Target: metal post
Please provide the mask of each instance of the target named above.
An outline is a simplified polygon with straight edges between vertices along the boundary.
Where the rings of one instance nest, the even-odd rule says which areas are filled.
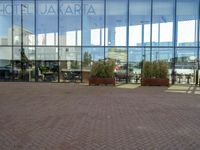
[[[126,83],[130,82],[129,73],[129,28],[130,20],[129,16],[130,8],[129,9],[130,4],[129,6],[130,1],[128,0],[127,3],[127,10],[128,8],[127,15],[127,37],[126,38],[127,42],[126,40],[127,52],[127,59],[126,62],[127,60],[126,74]]]
[[[34,36],[35,42],[34,41],[35,46],[34,44],[35,52],[35,81],[38,82],[38,72],[37,59],[36,60],[37,56],[37,51],[36,46],[37,42],[37,38],[36,33],[37,35],[36,28],[36,14],[37,10],[36,12],[37,8],[36,9],[37,5],[36,0],[34,0],[34,30],[35,38]]]
[[[13,53],[14,49],[14,45],[13,47],[14,43],[14,40],[13,39],[14,35],[13,37],[14,33],[13,34],[14,29],[13,31],[14,27],[13,23],[14,21],[14,17],[13,19],[14,14],[13,11],[14,13],[13,8],[14,10],[13,3],[14,3],[13,0],[12,0],[11,4],[12,16],[11,20],[12,26],[12,39],[11,37],[12,41],[12,62],[11,60],[12,64],[12,80],[13,82],[15,77],[14,70],[14,51]]]
[[[198,14],[197,29],[197,47],[198,45],[197,52],[197,60],[195,61],[197,61],[196,76],[196,85],[198,85],[199,84],[200,86],[199,80],[199,67],[200,69],[199,61],[200,57],[199,59],[199,53],[200,55],[199,50],[200,50],[199,47],[200,46],[199,43],[200,37],[199,39],[200,31],[200,0],[199,0],[198,9],[199,14]]]
[[[83,8],[83,0],[81,0],[81,84],[83,81],[83,55],[82,57],[83,53],[83,11],[84,13]]]
[[[174,43],[173,44],[173,52],[172,67],[172,71],[171,75],[172,79],[172,85],[174,85],[176,81],[176,69],[175,71],[176,64],[177,54],[176,56],[176,51],[177,37],[177,16],[176,18],[177,10],[177,0],[175,0],[174,3],[174,18],[173,23],[174,21],[173,28],[173,37],[174,35],[173,39]]]
[[[23,6],[25,5],[21,4],[21,52],[23,48]]]
[[[153,0],[151,0],[151,18],[150,31],[150,63],[152,60],[152,36],[153,30],[152,32],[153,28]]]
[[[24,50],[23,49],[23,8],[27,8],[27,6],[23,5],[22,3],[21,6],[21,58],[22,56],[22,54]],[[21,67],[22,75],[22,80],[26,79],[25,78],[25,70],[23,65],[25,64],[22,64],[22,62],[21,63]],[[22,61],[22,58],[21,59],[21,60]]]
[[[23,8],[27,8],[27,6],[23,4],[21,4],[21,51],[23,47]]]
[[[21,54],[23,50],[23,4],[21,4],[21,47],[20,52]],[[24,72],[22,60],[22,54],[21,55],[21,79],[24,80],[24,75],[25,77],[24,73],[25,74]]]
[[[59,13],[60,7],[60,1],[58,0],[57,6],[58,8],[57,7],[58,19],[58,23],[57,21],[58,29],[58,33],[57,37],[58,35],[58,41],[57,42],[58,46],[57,44],[58,52],[58,82],[60,82],[60,68],[61,70],[60,65],[60,37],[59,39],[60,31],[60,27],[59,29],[60,23],[60,11]]]
[[[141,71],[141,76],[143,76],[143,72],[144,66],[143,68],[144,64],[144,61],[146,61],[146,48],[144,42],[144,22],[140,22],[142,23],[142,49],[143,47],[142,54],[143,52],[142,57]]]

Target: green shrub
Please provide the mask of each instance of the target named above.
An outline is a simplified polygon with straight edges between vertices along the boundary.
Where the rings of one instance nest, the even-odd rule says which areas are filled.
[[[152,63],[148,61],[145,61],[143,65],[143,77],[148,78],[152,77]]]
[[[100,60],[96,62],[92,65],[90,76],[93,77],[109,78],[114,76],[114,72],[115,62],[113,60],[109,60],[103,61],[104,60]]]
[[[158,61],[160,71],[159,72],[159,77],[162,78],[168,78],[168,63],[164,61]]]
[[[160,76],[160,67],[158,62],[157,61],[153,61],[152,64],[152,77],[159,78]]]
[[[154,62],[145,61],[143,65],[143,77],[146,78],[167,78],[168,76],[168,63],[164,61],[152,61]]]

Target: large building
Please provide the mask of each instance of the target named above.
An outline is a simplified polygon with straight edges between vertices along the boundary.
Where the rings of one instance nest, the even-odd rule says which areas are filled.
[[[127,81],[135,83],[134,76],[140,75],[142,66],[141,62],[147,60],[151,61],[162,60],[169,62],[169,78],[172,80],[174,75],[178,81],[171,81],[176,84],[191,84],[198,83],[199,58],[200,0],[0,0],[0,81],[33,81],[40,82],[44,81],[51,82],[67,82],[74,79],[84,83],[93,62],[108,58],[115,59],[121,73],[132,74],[133,79]],[[25,52],[25,59],[22,56],[22,52]]]

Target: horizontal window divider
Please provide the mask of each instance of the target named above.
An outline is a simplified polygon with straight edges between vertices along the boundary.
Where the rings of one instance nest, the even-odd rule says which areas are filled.
[[[33,46],[23,45],[23,47],[36,47],[34,46]],[[20,49],[21,46],[16,45],[18,46],[13,45],[13,47],[19,47]]]
[[[167,47],[169,46],[152,46],[152,48],[175,48],[173,46]]]
[[[105,46],[105,48],[127,48],[127,46]]]
[[[83,47],[79,45],[79,46],[67,45],[59,45],[59,47]]]
[[[104,48],[104,46],[81,46],[84,48]]]
[[[58,48],[58,46],[36,46],[38,45],[34,46],[37,48],[38,47],[48,47],[46,48],[50,47],[48,48],[53,47]]]
[[[81,47],[105,47],[103,46],[94,46],[90,45],[92,46],[88,45],[85,45]]]
[[[150,46],[128,46],[128,48],[151,48]],[[173,48],[173,46],[152,46],[152,48],[168,48]]]
[[[11,45],[0,45],[0,47],[14,47]]]
[[[150,46],[127,46],[129,47],[125,46],[105,46],[105,48],[151,48]],[[59,48],[76,48],[74,47],[79,48],[104,48],[104,46],[59,46]],[[41,46],[27,45],[23,45],[23,47],[31,47],[35,48],[34,47],[38,48],[41,47],[45,47],[47,48],[50,47],[48,48],[53,47],[58,48],[58,46]],[[198,46],[176,46],[175,48],[198,48]],[[152,46],[152,48],[174,48],[173,46]],[[14,46],[10,45],[0,45],[0,47],[20,47],[18,48],[22,47],[18,45],[12,45]]]
[[[199,48],[196,46],[177,46],[174,48]]]
[[[76,48],[74,47],[78,48],[81,48],[81,46],[59,46],[59,48]]]

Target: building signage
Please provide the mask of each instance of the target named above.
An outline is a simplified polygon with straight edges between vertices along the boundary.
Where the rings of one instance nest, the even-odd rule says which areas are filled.
[[[81,4],[79,3],[60,3],[59,12],[60,15],[71,16],[76,16],[81,15],[81,12],[83,12],[83,15],[97,15],[97,10],[98,5],[90,4],[83,4],[82,11],[81,8]],[[38,6],[36,11],[38,15],[58,15],[57,4],[53,3],[43,3],[41,2]],[[0,14],[1,16],[8,15],[12,15],[12,6],[13,5],[4,3],[5,4],[0,4]],[[24,9],[23,12],[24,15],[33,15],[34,13],[34,4],[32,3],[25,3],[23,4],[27,6],[27,8],[22,8]],[[21,4],[14,4],[13,7],[13,11],[14,15],[20,15],[21,11]]]
[[[12,9],[11,5],[9,4],[0,4],[0,15],[11,15]]]

